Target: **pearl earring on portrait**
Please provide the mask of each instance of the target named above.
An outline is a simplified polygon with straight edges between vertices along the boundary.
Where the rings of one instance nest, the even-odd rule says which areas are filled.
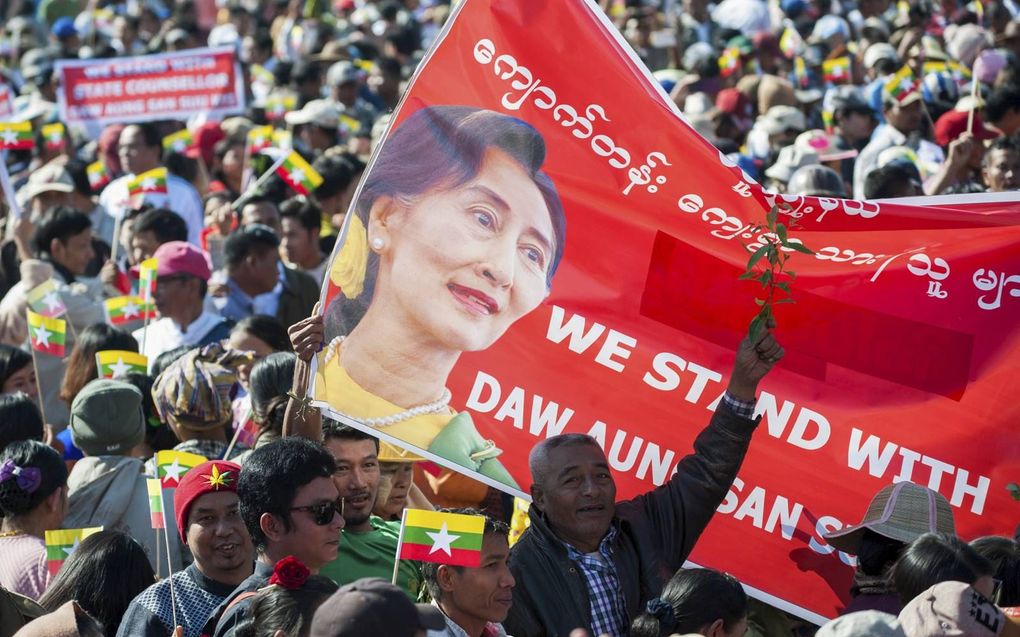
[[[380,237],[376,237],[371,240],[371,245],[374,250],[378,251],[382,249],[385,244],[384,240]]]

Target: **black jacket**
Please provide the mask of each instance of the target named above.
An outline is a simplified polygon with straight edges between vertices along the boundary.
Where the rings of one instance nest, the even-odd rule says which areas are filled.
[[[682,565],[730,487],[742,462],[757,422],[737,416],[721,401],[709,425],[694,442],[694,453],[680,461],[676,474],[665,484],[631,500],[617,503],[614,523],[619,529],[613,544],[613,559],[624,598],[628,622],[636,617],[649,599],[658,596],[666,582]],[[531,525],[511,550],[510,567],[517,582],[513,590],[513,604],[504,625],[508,633],[518,637],[565,637],[575,628],[591,629],[589,597],[583,572],[568,556],[565,546],[555,535],[542,514],[533,506],[529,513]]]

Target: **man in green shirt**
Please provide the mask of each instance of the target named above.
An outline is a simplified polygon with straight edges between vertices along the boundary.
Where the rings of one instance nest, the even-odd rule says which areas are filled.
[[[392,578],[401,522],[384,520],[371,514],[377,496],[380,474],[378,455],[379,444],[377,439],[361,431],[329,421],[323,421],[323,444],[334,457],[337,467],[334,480],[343,502],[343,515],[345,522],[337,558],[320,569],[319,573],[330,578],[341,586],[366,577],[380,577],[388,581]],[[397,583],[413,601],[418,599],[423,583],[419,563],[410,561],[400,561]]]

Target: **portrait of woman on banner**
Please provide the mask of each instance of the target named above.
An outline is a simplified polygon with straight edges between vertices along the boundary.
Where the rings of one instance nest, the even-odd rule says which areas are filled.
[[[325,308],[326,347],[318,356],[313,398],[328,403],[332,411],[376,428],[404,442],[512,487],[518,486],[499,460],[501,450],[480,435],[469,413],[453,410],[446,382],[461,353],[488,349],[516,321],[538,307],[549,294],[552,279],[563,254],[565,219],[562,203],[550,178],[540,170],[545,158],[545,143],[538,131],[524,121],[492,111],[460,106],[439,106],[420,109],[399,126],[384,145],[365,182],[329,271],[331,288],[340,289]]]

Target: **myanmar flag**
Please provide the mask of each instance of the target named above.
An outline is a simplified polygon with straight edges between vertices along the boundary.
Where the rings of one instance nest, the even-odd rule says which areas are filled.
[[[47,557],[47,563],[50,574],[55,576],[64,562],[77,548],[80,542],[88,536],[103,530],[103,527],[91,527],[87,528],[52,530],[45,530],[45,541]]]
[[[112,325],[120,325],[147,318],[145,317],[145,304],[142,299],[136,296],[121,296],[108,299],[103,302],[104,312],[106,316],[106,322]]]
[[[97,161],[87,166],[87,174],[90,186],[94,192],[100,190],[111,181],[111,176],[102,161]]]
[[[191,469],[208,460],[201,455],[170,450],[158,451],[155,457],[158,477],[162,480],[163,488],[176,488],[182,476]]]
[[[188,129],[184,129],[170,135],[163,137],[162,142],[162,146],[164,150],[183,154],[186,150],[194,145],[194,139],[192,134]]]
[[[63,149],[65,141],[65,129],[64,124],[58,122],[52,124],[44,125],[41,130],[45,148],[49,150],[59,150]]]
[[[130,197],[139,197],[149,194],[168,194],[167,177],[167,169],[164,167],[160,167],[138,175],[128,182],[128,192]]]
[[[277,167],[276,172],[293,190],[302,195],[308,196],[323,182],[323,178],[295,151],[291,151],[282,164]]]
[[[357,119],[348,115],[341,114],[339,119],[342,126],[349,130],[351,133],[356,134],[361,130],[361,123]]]
[[[247,147],[246,151],[249,156],[253,156],[260,151],[272,145],[273,127],[269,125],[255,127],[250,130],[247,135]]]
[[[148,359],[145,355],[126,350],[104,350],[96,353],[96,358],[98,377],[104,379],[122,377],[129,373],[136,372],[143,374],[147,373]]]
[[[851,78],[851,64],[849,56],[843,56],[832,59],[823,61],[823,77],[826,82],[835,83],[847,81]]]
[[[296,108],[297,104],[297,100],[296,95],[275,93],[267,96],[264,109],[266,119],[273,121],[283,119],[286,114]]]
[[[721,77],[728,77],[740,69],[742,64],[740,50],[735,47],[731,47],[724,50],[718,61]]]
[[[912,71],[909,66],[903,66],[899,71],[888,79],[883,86],[883,92],[898,102],[902,102],[907,96],[917,91],[918,86]]]
[[[157,281],[158,259],[154,257],[145,260],[139,264],[139,296],[142,300],[147,302],[152,299],[156,287]]]
[[[410,509],[405,509],[402,519],[398,559],[417,560],[469,567],[480,567],[481,552],[485,522],[485,517],[479,516]]]
[[[66,313],[66,307],[57,289],[56,284],[53,279],[49,279],[27,292],[26,299],[29,307],[32,311],[49,318],[58,318]]]
[[[28,150],[34,148],[34,142],[32,128],[30,122],[12,122],[8,123],[0,123],[0,150]]]
[[[276,148],[289,151],[293,149],[293,134],[287,130],[275,129],[272,134],[272,143]]]
[[[149,503],[152,528],[156,529],[165,528],[165,522],[163,506],[163,498],[161,481],[157,478],[150,478],[146,480],[146,485]]]
[[[60,357],[65,356],[65,344],[66,324],[64,320],[44,316],[26,309],[31,345],[38,352]]]

